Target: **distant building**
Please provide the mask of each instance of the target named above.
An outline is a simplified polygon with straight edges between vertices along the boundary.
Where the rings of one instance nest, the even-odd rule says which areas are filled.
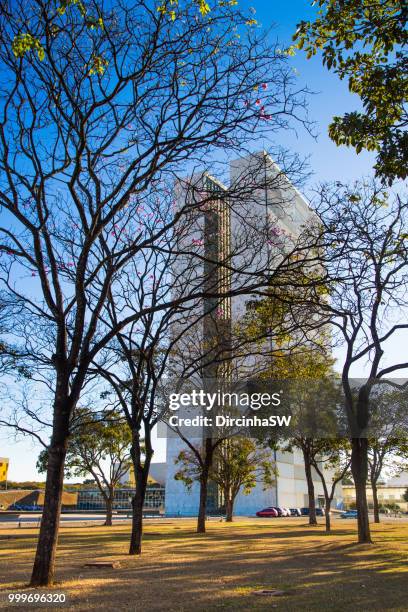
[[[8,472],[9,464],[9,460],[8,458],[0,457],[0,482],[4,482],[7,481]]]
[[[310,225],[316,220],[316,216],[304,198],[266,153],[261,152],[230,162],[230,182],[233,193],[235,185],[244,185],[236,192],[248,194],[244,207],[228,207],[225,195],[227,188],[208,174],[202,177],[202,190],[211,197],[211,206],[207,206],[193,240],[203,243],[205,254],[210,262],[220,261],[229,253],[234,240],[233,232],[238,233],[243,216],[252,215],[251,224],[261,223],[280,236],[297,237],[305,226]],[[266,488],[259,482],[249,495],[239,494],[235,504],[235,514],[240,515],[252,514],[266,506],[308,507],[307,485],[301,451],[296,451],[271,453],[271,462],[276,466],[277,476],[273,485]],[[239,296],[226,299],[215,312],[212,298],[204,298],[199,306],[207,313],[197,331],[193,329],[183,336],[180,342],[179,354],[190,355],[194,343],[205,337],[206,344],[205,371],[208,379],[228,380],[228,360],[225,372],[221,371],[222,363],[217,366],[208,347],[214,345],[214,353],[219,357],[228,347],[228,335],[231,331],[231,322],[240,320],[256,296]],[[180,452],[186,450],[186,445],[178,436],[168,435],[166,457],[167,469],[165,510],[168,515],[192,516],[197,514],[199,502],[199,484],[195,482],[188,491],[182,481],[174,479],[178,468],[176,460]],[[195,270],[222,288],[233,286],[235,279],[214,264],[207,270],[204,263],[202,271],[195,263]],[[257,268],[270,266],[272,252],[285,248],[284,237],[281,247],[275,246],[276,239],[268,240],[254,259]],[[218,512],[222,506],[221,494],[214,482],[209,484],[207,512]],[[324,506],[323,488],[317,473],[313,472],[317,505]],[[341,484],[336,489],[332,507],[340,507],[342,503]],[[252,358],[244,357],[243,370],[250,371],[253,363]],[[199,447],[206,434],[203,428],[202,434],[193,440]],[[180,207],[186,200],[187,196],[182,191],[178,196]],[[190,266],[187,278],[191,278]]]
[[[378,485],[378,499],[380,507],[395,504],[399,506],[402,511],[408,511],[408,502],[404,500],[403,496],[408,487],[408,472],[403,472],[398,476]],[[343,495],[345,508],[354,504],[356,500],[355,490],[354,485],[343,485]],[[373,509],[373,499],[371,487],[367,485],[367,497],[369,508]]]
[[[83,489],[78,492],[77,510],[81,510],[94,511],[105,510],[105,502],[101,492],[97,489]],[[147,487],[144,506],[145,511],[163,512],[164,508],[164,486],[157,484],[149,484]],[[131,500],[134,494],[134,489],[130,488],[121,488],[115,490],[115,494],[113,504],[113,510],[131,510]]]
[[[148,484],[158,484],[164,487],[166,479],[166,462],[157,462],[155,463],[151,463],[149,473],[149,477]],[[135,482],[134,471],[133,466],[130,466],[129,470],[124,474],[120,480],[120,485],[126,485],[131,487],[135,487]]]
[[[11,489],[0,491],[0,509],[5,510],[39,510],[43,508],[44,502],[44,490]],[[77,501],[77,493],[75,492],[63,491],[62,498],[62,509],[71,511],[76,509]]]
[[[277,452],[272,461],[277,469],[278,474],[271,486],[266,487],[262,482],[258,483],[248,496],[241,492],[239,493],[235,503],[234,514],[240,516],[253,515],[257,511],[265,507],[278,506],[297,508],[309,506],[307,487],[303,460],[299,449],[292,452]],[[194,483],[189,492],[182,482],[173,478],[177,469],[174,460],[178,453],[184,448],[182,441],[171,437],[168,441],[168,454],[169,458],[166,494],[166,515],[196,516],[198,511],[199,489],[199,483]],[[207,508],[208,513],[218,513],[220,506],[220,493],[215,487],[210,485]],[[315,489],[315,502],[318,507],[324,508],[324,494],[322,485],[318,475],[312,470]],[[341,509],[343,500],[341,485],[337,485],[332,507]]]

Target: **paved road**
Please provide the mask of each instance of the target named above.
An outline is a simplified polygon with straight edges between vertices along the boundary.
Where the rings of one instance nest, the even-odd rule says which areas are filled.
[[[0,529],[14,527],[18,525],[22,527],[27,527],[39,525],[41,517],[41,513],[32,513],[28,514],[22,514],[5,517],[0,517]],[[104,514],[70,514],[61,514],[61,523],[66,525],[73,524],[77,525],[98,524],[103,524],[105,519]],[[120,524],[130,522],[130,514],[113,515],[113,521]],[[165,521],[171,521],[178,520],[178,518],[160,517],[145,517],[151,522],[163,523]],[[398,521],[408,522],[408,515],[398,518],[390,516],[380,518],[383,522]],[[248,517],[236,517],[236,520],[242,520],[250,522],[256,522],[269,519],[259,519],[247,516]],[[350,521],[354,523],[354,519],[341,519],[340,515],[334,514],[331,518],[346,523]],[[290,520],[296,522],[304,522],[308,517],[290,517]],[[318,517],[319,523],[324,524],[324,517]],[[210,517],[210,520],[215,520],[219,521],[221,517]],[[270,518],[271,524],[281,519]]]
[[[0,527],[8,527],[15,526],[15,524],[19,524],[22,526],[31,526],[39,523],[41,519],[41,513],[34,513],[26,514],[22,513],[22,514],[5,517],[0,517]],[[76,524],[85,524],[98,522],[103,525],[105,518],[103,514],[61,514],[61,523],[67,524],[71,523]],[[130,521],[130,515],[122,514],[120,515],[114,515],[113,518],[114,522],[120,523]]]

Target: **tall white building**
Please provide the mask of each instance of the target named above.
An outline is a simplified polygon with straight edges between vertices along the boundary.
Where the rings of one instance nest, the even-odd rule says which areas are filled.
[[[230,165],[230,186],[228,192],[235,198],[243,194],[243,203],[236,202],[224,211],[222,198],[218,202],[219,224],[217,228],[220,237],[217,248],[222,251],[234,247],[235,236],[239,236],[243,218],[252,225],[261,224],[271,230],[271,238],[263,241],[258,253],[251,256],[251,265],[257,270],[270,265],[276,255],[276,249],[282,249],[299,236],[300,231],[315,220],[315,215],[304,198],[266,153],[262,152],[251,156],[235,160]],[[253,514],[258,510],[268,506],[302,507],[308,505],[307,487],[301,451],[271,453],[271,460],[275,463],[277,474],[274,484],[266,488],[259,482],[249,495],[239,494],[233,511],[237,515]],[[165,510],[167,515],[192,516],[197,515],[199,502],[199,485],[195,482],[188,492],[183,482],[174,479],[178,468],[176,460],[180,452],[186,449],[185,443],[174,434],[167,438]],[[226,300],[218,314],[227,328],[231,321],[238,321],[246,311],[248,301],[253,300],[255,296],[245,295]],[[219,496],[215,486],[209,485],[208,512],[216,511],[219,505]],[[214,334],[210,316],[200,323],[198,334],[205,338]],[[323,506],[323,489],[317,474],[314,475],[316,503]],[[215,192],[222,193],[226,188],[210,176],[204,179],[214,185]],[[341,487],[333,500],[333,507],[341,504]],[[219,283],[229,282],[234,285],[235,277],[225,278],[225,272]],[[193,340],[188,334],[183,341],[186,350]],[[251,367],[251,358],[247,358],[247,366]],[[221,342],[225,342],[217,327]],[[201,228],[205,237],[204,221]],[[203,304],[204,309],[212,304]],[[240,186],[235,192],[233,186]]]

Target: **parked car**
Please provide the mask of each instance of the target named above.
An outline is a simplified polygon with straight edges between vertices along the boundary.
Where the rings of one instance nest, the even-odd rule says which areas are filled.
[[[275,518],[279,516],[277,509],[276,509],[272,507],[268,507],[255,513],[257,517],[262,517],[266,518],[270,517],[271,518]]]
[[[282,507],[282,516],[289,517],[291,516],[290,509],[286,507]]]
[[[346,519],[350,518],[351,519],[357,519],[358,515],[357,510],[349,510],[345,512],[344,511],[341,515],[341,518]]]
[[[305,508],[301,508],[300,511],[302,516],[309,516],[310,510],[308,507],[303,507]],[[324,513],[322,508],[318,507],[315,508],[316,516],[324,516]]]
[[[298,508],[290,508],[291,517],[292,516],[301,516],[301,510]]]

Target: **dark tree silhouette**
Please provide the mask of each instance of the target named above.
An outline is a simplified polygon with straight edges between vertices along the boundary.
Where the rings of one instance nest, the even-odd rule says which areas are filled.
[[[408,330],[408,324],[400,321],[401,307],[405,305],[408,274],[408,254],[406,235],[408,203],[402,195],[390,197],[379,185],[359,183],[351,186],[337,184],[323,186],[319,192],[317,208],[320,216],[320,223],[315,232],[321,236],[322,275],[328,296],[318,296],[304,304],[314,312],[322,327],[328,326],[332,331],[333,337],[344,345],[344,354],[341,363],[341,375],[344,413],[347,419],[351,440],[351,469],[356,489],[356,504],[358,512],[358,539],[360,543],[371,542],[366,494],[366,486],[368,475],[368,451],[371,419],[374,413],[373,390],[378,385],[392,382],[391,377],[404,372],[408,367],[408,361],[393,355],[393,362],[389,359],[387,342],[392,340],[402,342]],[[365,377],[354,378],[355,367],[365,368]]]

